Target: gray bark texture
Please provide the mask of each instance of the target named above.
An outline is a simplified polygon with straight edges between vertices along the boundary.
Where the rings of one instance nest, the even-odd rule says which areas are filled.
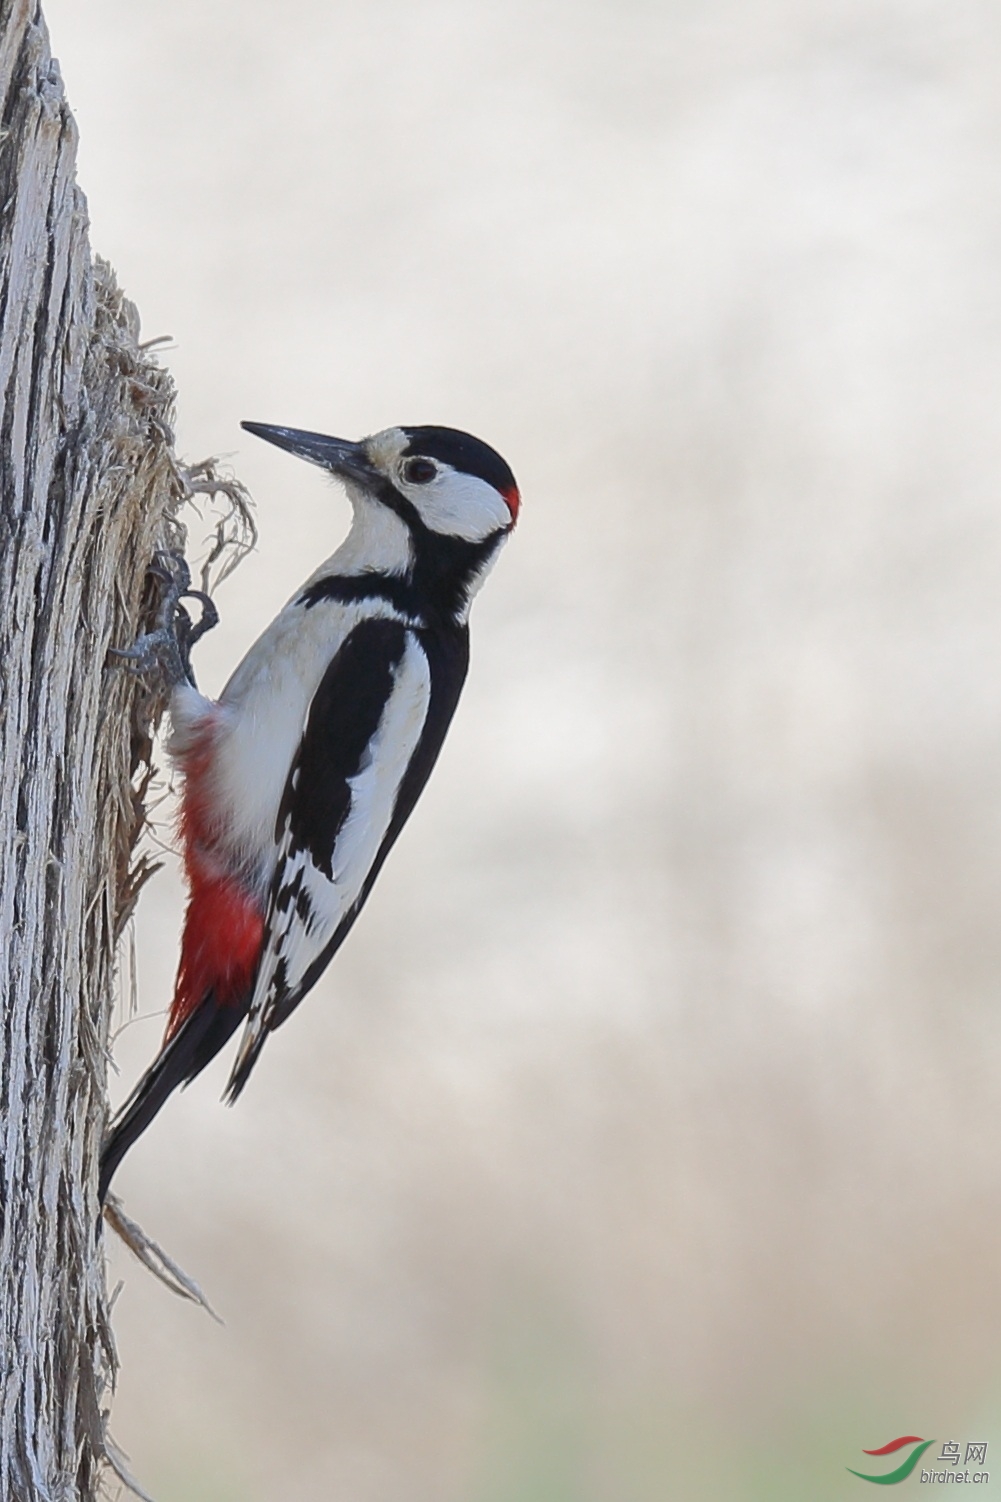
[[[118,941],[147,869],[134,850],[141,827],[151,731],[163,704],[130,675],[106,666],[109,646],[129,643],[152,608],[146,568],[154,552],[181,539],[174,513],[191,488],[172,456],[170,378],[139,345],[137,312],[118,290],[109,268],[90,256],[85,202],[75,182],[76,132],[36,0],[0,1],[0,861],[0,1500],[60,1502],[97,1496],[107,1456],[104,1410],[115,1370],[96,1183],[99,1146],[105,1122],[108,1043]]]

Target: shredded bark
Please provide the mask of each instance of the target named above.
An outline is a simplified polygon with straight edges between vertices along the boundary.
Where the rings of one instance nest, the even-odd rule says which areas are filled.
[[[90,1502],[108,1468],[134,1486],[106,1434],[108,1402],[116,1368],[96,1185],[100,1143],[106,1125],[108,1046],[118,943],[155,863],[142,841],[151,784],[153,736],[164,707],[163,688],[108,666],[108,648],[134,641],[155,604],[147,566],[157,549],[185,547],[179,508],[207,496],[223,499],[210,566],[223,572],[254,539],[244,491],[209,461],[185,470],[173,453],[173,381],[139,339],[139,316],[88,244],[86,203],[75,182],[76,132],[36,0],[0,0],[0,861],[0,1497],[17,1502]]]

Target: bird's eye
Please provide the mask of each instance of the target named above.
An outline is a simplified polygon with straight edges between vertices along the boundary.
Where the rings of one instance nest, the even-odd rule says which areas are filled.
[[[417,484],[426,484],[435,478],[438,472],[437,467],[434,462],[425,457],[416,457],[408,460],[403,467],[403,476],[406,481]]]

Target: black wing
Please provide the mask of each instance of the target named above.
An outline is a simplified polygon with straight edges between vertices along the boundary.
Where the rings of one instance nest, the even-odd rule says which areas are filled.
[[[429,632],[391,618],[363,620],[347,637],[329,665],[311,704],[304,734],[290,773],[277,820],[275,870],[270,892],[263,949],[243,1040],[226,1093],[232,1102],[243,1088],[266,1036],[287,1017],[322,973],[354,922],[391,847],[414,806],[437,757],[461,690],[468,662],[468,633],[458,628]]]

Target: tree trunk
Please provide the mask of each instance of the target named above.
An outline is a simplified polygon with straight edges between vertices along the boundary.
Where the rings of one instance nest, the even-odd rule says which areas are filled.
[[[145,872],[131,854],[143,821],[141,779],[159,703],[129,675],[107,667],[108,647],[133,640],[143,614],[145,569],[155,549],[179,542],[174,512],[188,489],[171,453],[171,378],[139,347],[137,311],[119,292],[109,269],[90,255],[85,201],[75,183],[76,132],[36,0],[0,0],[0,803],[0,1001],[0,1500],[94,1498],[105,1453],[103,1405],[114,1371],[96,1183],[98,1151],[105,1120],[107,1047],[117,942]]]

